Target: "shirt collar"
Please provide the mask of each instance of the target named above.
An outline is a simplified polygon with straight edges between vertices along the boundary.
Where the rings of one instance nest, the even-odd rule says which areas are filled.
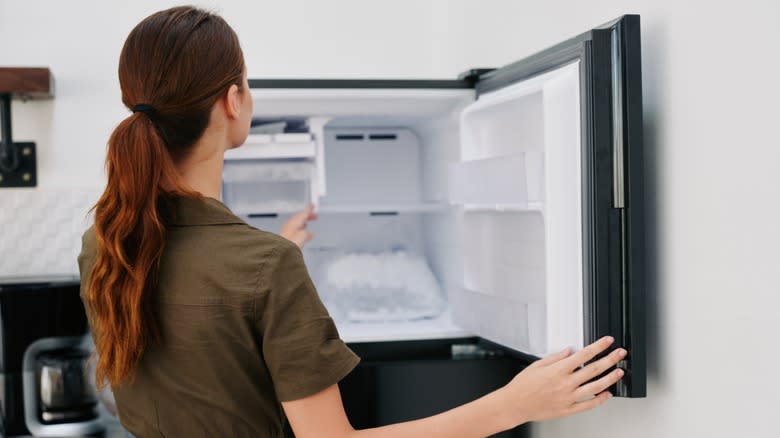
[[[230,211],[228,207],[217,199],[206,197],[174,196],[168,198],[167,209],[167,223],[170,225],[187,226],[210,225],[241,224],[245,224],[245,222]]]

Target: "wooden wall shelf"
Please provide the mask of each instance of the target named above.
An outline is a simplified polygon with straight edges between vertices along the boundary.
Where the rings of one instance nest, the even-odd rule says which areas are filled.
[[[0,94],[10,93],[14,98],[29,99],[54,98],[54,80],[49,68],[6,67],[0,67]]]
[[[54,80],[49,68],[0,67],[0,187],[36,187],[37,181],[36,146],[34,142],[14,142],[12,137],[11,100],[17,98],[24,100],[54,98]]]

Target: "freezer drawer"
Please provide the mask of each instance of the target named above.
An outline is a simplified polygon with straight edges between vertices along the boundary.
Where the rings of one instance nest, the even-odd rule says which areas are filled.
[[[311,197],[311,183],[314,173],[314,166],[309,160],[291,159],[282,160],[245,160],[233,162],[225,166],[223,173],[223,199],[231,208],[235,214],[245,215],[289,213],[297,211],[309,204]]]
[[[339,384],[346,412],[353,426],[359,429],[374,427],[417,419],[437,414],[474,400],[506,384],[526,365],[522,360],[506,357],[479,359],[472,358],[452,359],[452,345],[476,345],[476,339],[467,339],[436,341],[350,344],[351,348],[362,357],[362,363]],[[529,437],[530,425],[523,426],[492,436],[507,438]]]

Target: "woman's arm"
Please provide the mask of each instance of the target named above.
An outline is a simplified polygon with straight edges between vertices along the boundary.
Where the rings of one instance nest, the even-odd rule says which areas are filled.
[[[613,366],[625,356],[625,350],[619,348],[607,356],[584,367],[580,367],[611,345],[613,341],[608,336],[571,355],[568,349],[535,362],[520,373],[507,385],[478,399],[440,414],[417,420],[370,429],[355,431],[345,415],[338,385],[333,385],[325,390],[303,399],[281,403],[297,438],[376,438],[395,437],[414,438],[485,437],[530,421],[539,421],[566,416],[592,409],[606,401],[611,395],[604,391],[619,380],[623,374],[622,370],[616,370],[597,380],[590,382]]]

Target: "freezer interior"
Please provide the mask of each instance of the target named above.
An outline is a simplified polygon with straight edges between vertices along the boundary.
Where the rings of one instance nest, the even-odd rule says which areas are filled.
[[[347,343],[447,338],[475,335],[537,357],[567,346],[583,346],[582,204],[579,63],[574,63],[475,98],[474,89],[252,89],[256,118],[307,119],[311,144],[285,154],[284,144],[267,139],[226,154],[223,201],[255,227],[277,232],[290,214],[310,202],[316,203],[319,219],[308,225],[316,237],[303,249],[307,266],[320,294]]]

